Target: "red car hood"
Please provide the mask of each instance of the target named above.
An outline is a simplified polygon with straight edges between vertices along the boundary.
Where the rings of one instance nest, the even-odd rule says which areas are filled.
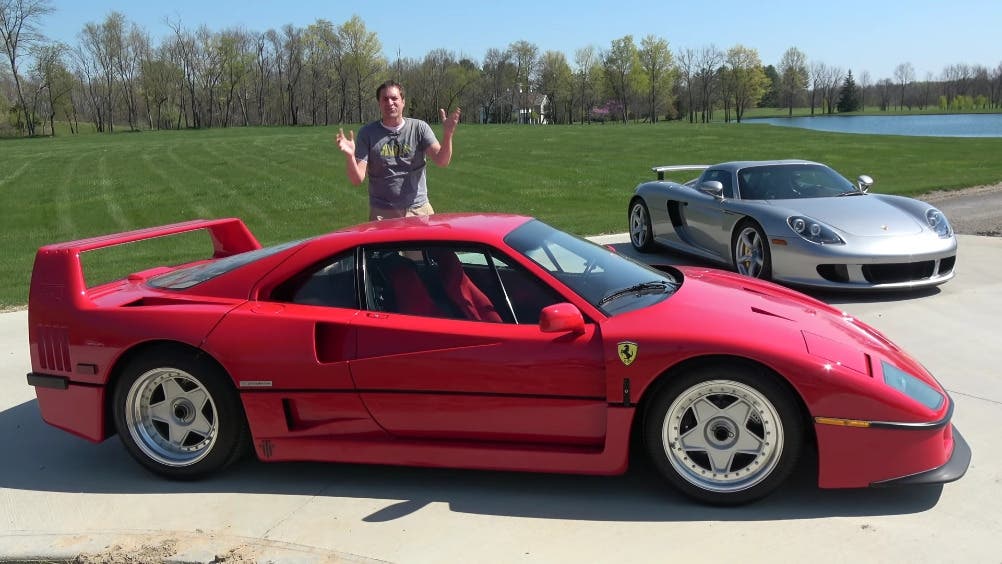
[[[916,374],[928,374],[914,360],[875,329],[831,306],[794,290],[772,283],[716,269],[679,267],[684,276],[683,284],[673,296],[650,309],[654,317],[690,335],[703,335],[708,340],[716,340],[757,350],[778,352],[800,347],[811,355],[867,374],[869,362],[885,357],[901,368]],[[929,375],[929,383],[939,387]],[[680,320],[685,320],[685,327],[679,327]]]

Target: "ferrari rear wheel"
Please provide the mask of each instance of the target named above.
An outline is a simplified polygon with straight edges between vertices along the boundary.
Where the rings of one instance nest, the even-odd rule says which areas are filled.
[[[638,198],[631,205],[629,215],[629,226],[631,243],[636,250],[643,252],[650,252],[653,248],[653,231],[649,211],[643,200]]]
[[[793,470],[802,446],[803,430],[799,424],[798,408],[790,393],[775,381],[771,375],[747,366],[722,364],[700,368],[677,377],[657,394],[646,415],[644,427],[647,450],[657,468],[670,483],[687,495],[702,502],[720,505],[736,505],[760,499],[775,490]]]
[[[246,448],[248,432],[242,408],[227,376],[216,364],[189,351],[158,349],[155,353],[142,356],[129,363],[116,386],[114,400],[114,419],[119,436],[129,453],[141,464],[155,473],[174,479],[193,479],[220,470],[240,458]]]
[[[745,221],[740,225],[735,233],[732,244],[734,266],[736,271],[740,274],[756,278],[767,279],[771,278],[771,255],[768,242],[762,229],[756,224],[750,221]]]

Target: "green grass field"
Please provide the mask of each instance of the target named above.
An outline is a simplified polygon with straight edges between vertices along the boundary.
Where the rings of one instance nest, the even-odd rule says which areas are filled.
[[[0,310],[26,304],[34,251],[43,244],[191,219],[235,216],[243,219],[264,245],[315,234],[362,221],[367,217],[366,188],[349,185],[344,172],[344,160],[333,144],[334,128],[246,128],[81,135],[50,138],[0,140],[0,192],[3,198],[0,244]],[[873,191],[911,195],[1002,181],[1002,139],[905,137],[838,134],[752,124],[695,125],[675,122],[655,125],[495,126],[460,125],[456,139],[456,154],[450,168],[429,167],[430,196],[436,211],[497,211],[534,215],[562,229],[585,235],[626,231],[626,204],[636,184],[654,178],[650,166],[667,164],[705,164],[734,159],[802,158],[827,162],[851,179],[864,172],[876,180]],[[134,251],[126,250],[118,262],[131,267]]]

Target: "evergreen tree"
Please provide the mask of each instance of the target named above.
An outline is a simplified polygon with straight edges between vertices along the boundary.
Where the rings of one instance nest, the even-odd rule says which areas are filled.
[[[837,109],[839,113],[851,112],[859,110],[861,106],[860,96],[860,92],[853,78],[851,70],[849,70],[843,82],[840,94],[837,103]]]

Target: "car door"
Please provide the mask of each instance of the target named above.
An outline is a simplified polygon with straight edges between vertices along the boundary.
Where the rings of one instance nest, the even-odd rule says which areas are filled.
[[[730,227],[733,222],[728,207],[728,201],[733,195],[733,184],[730,171],[709,168],[701,177],[700,182],[711,181],[720,181],[724,188],[723,200],[699,190],[699,182],[692,187],[693,195],[681,211],[692,244],[724,260],[729,260],[730,236]]]
[[[361,313],[356,281],[355,253],[351,251],[332,257],[293,274],[261,299],[249,301],[229,313],[211,333],[203,347],[233,375],[256,439],[296,436],[369,436],[380,431],[358,396],[349,369],[349,361],[354,357],[356,345],[352,321]]]
[[[535,300],[540,304],[560,301],[560,296],[531,276],[531,282],[507,292],[501,284],[502,270],[514,268],[513,263],[470,248],[446,249],[463,257],[463,267],[497,309],[501,321],[476,321],[449,308],[436,288],[437,264],[428,248],[412,247],[365,249],[366,292],[370,308],[351,323],[357,338],[356,358],[348,364],[358,392],[372,416],[385,431],[402,438],[596,446],[603,443],[606,410],[604,373],[600,335],[595,323],[587,323],[583,334],[543,333],[535,321],[516,323],[517,304],[508,305],[508,299]],[[407,285],[424,284],[424,288],[411,288],[405,298],[389,279],[401,268],[407,271]],[[404,257],[414,265],[386,267],[383,263],[386,256]]]

